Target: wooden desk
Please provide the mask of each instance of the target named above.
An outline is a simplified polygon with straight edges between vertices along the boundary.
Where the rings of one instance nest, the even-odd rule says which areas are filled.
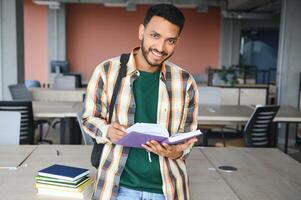
[[[300,199],[301,193],[301,164],[276,149],[244,148],[193,148],[190,156],[187,160],[187,167],[190,180],[190,195],[192,200],[206,199],[215,200],[249,200],[254,199],[267,200]],[[52,197],[37,195],[37,190],[33,187],[35,182],[34,178],[39,170],[53,164],[62,164],[76,166],[90,169],[91,177],[95,177],[96,171],[90,164],[90,154],[93,146],[77,145],[39,145],[37,148],[25,162],[27,167],[18,168],[17,170],[0,170],[0,193],[1,199],[11,199],[15,200],[24,199],[29,200],[42,199],[46,200],[51,199],[55,200],[66,199],[59,197]],[[221,165],[230,165],[235,166],[238,170],[232,173],[223,172],[217,169]],[[10,152],[14,152],[18,152],[19,146],[11,146]],[[1,153],[6,146],[0,146]],[[61,153],[57,156],[56,150]],[[11,156],[15,156],[14,153],[10,153]],[[30,148],[25,146],[24,150]],[[37,146],[30,146],[34,148]],[[10,159],[6,157],[5,160]]]
[[[231,122],[239,122],[246,123],[249,119],[252,113],[254,108],[252,106],[220,105],[200,105],[199,107],[198,120],[200,124],[215,123],[217,124]],[[280,106],[280,108],[274,120],[276,122],[282,123],[283,122],[301,122],[301,111],[297,108],[290,106]]]
[[[201,199],[208,200],[238,200],[237,196],[227,184],[224,179],[220,175],[213,167],[212,165],[198,148],[193,148],[193,149],[186,163],[189,177],[189,183],[190,195],[192,200],[197,200]]]
[[[237,123],[243,124],[247,122],[251,116],[254,108],[250,106],[246,106],[224,105],[217,106],[207,105],[200,105],[199,107],[198,120],[200,125],[225,125],[233,123],[239,124]],[[274,117],[274,122],[278,123],[282,123],[286,124],[285,139],[285,143],[284,152],[287,153],[288,142],[289,130],[289,123],[301,123],[301,110],[298,109],[291,106],[280,106],[280,108],[275,118]]]
[[[82,146],[46,145],[39,145],[32,155],[27,159],[25,163],[27,167],[18,168],[17,170],[0,170],[0,198],[6,200],[10,199],[17,200],[21,199],[24,200],[36,200],[34,199],[53,200],[66,199],[66,198],[47,196],[37,195],[37,191],[34,187],[35,181],[34,177],[36,176],[38,171],[43,168],[47,167],[53,164],[62,164],[81,167],[90,169],[90,176],[94,178],[96,174],[96,170],[91,166],[90,161],[91,146],[81,145]],[[60,154],[58,157],[55,150],[59,150]]]
[[[77,102],[81,102],[83,101],[83,97],[86,92],[86,89],[84,88],[78,88],[70,90],[66,89],[61,89],[63,90],[58,89],[48,88],[30,88],[31,93],[34,101],[64,101]]]
[[[221,125],[231,123],[246,123],[251,115],[253,111],[253,109],[247,106],[231,105],[219,105],[221,106],[215,105],[200,105],[199,107],[198,118],[199,124],[216,124]]]
[[[77,114],[81,112],[83,107],[83,103],[81,102],[52,102],[41,101],[37,102],[33,102],[33,107],[34,117],[39,119],[40,118],[60,118],[61,123],[60,130],[60,143],[63,144],[81,144],[81,133],[79,129],[80,128],[76,128],[78,124],[76,120]]]
[[[16,167],[33,151],[36,147],[37,146],[29,145],[17,145],[19,146],[11,145],[0,145],[0,172],[5,169],[2,168],[11,167]],[[1,186],[1,182],[0,181],[0,184]]]
[[[78,113],[82,111],[83,106],[83,102],[62,102],[64,101],[58,102],[38,101],[34,101],[33,103],[33,107],[34,117],[39,118],[53,118],[76,117]]]
[[[237,168],[236,172],[229,173],[218,170],[217,171],[223,179],[240,200],[252,200],[256,199],[265,200],[301,199],[301,164],[294,160],[277,149],[263,148],[204,148],[200,150],[203,154],[216,170],[221,165],[230,165]],[[203,177],[199,176],[200,180]]]

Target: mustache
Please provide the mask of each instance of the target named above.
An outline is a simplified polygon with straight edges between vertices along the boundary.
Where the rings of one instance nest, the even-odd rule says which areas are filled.
[[[161,54],[165,56],[168,55],[166,52],[162,51],[160,51],[154,48],[150,48],[150,51],[153,51]]]

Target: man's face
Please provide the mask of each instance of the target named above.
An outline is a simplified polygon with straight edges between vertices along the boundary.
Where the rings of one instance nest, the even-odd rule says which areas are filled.
[[[141,48],[143,56],[146,62],[151,66],[158,67],[174,53],[175,47],[178,43],[180,30],[179,27],[171,23],[163,18],[158,16],[153,16],[145,28],[144,24],[139,26],[139,38],[141,41]]]

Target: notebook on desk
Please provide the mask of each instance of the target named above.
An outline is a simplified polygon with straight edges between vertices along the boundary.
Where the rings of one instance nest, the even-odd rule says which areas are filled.
[[[46,168],[39,171],[38,170],[38,175],[41,176],[55,178],[71,181],[74,181],[89,174],[89,170],[87,169],[75,167],[68,166],[55,164],[51,166]]]

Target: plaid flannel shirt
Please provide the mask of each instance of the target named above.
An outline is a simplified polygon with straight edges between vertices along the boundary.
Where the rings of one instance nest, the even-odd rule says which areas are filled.
[[[117,78],[120,66],[120,57],[116,57],[103,62],[97,66],[88,84],[86,99],[82,118],[85,132],[95,138],[98,143],[105,143],[98,171],[97,180],[95,186],[93,199],[103,200],[110,199],[117,199],[120,177],[124,168],[128,156],[129,148],[118,145],[112,144],[107,137],[107,133],[109,124],[107,124],[109,104],[114,88],[115,82]],[[197,126],[198,96],[198,92],[196,84],[193,78],[189,73],[170,62],[167,61],[162,64],[161,70],[159,88],[157,116],[157,123],[167,128],[171,135],[196,130]],[[162,188],[166,200],[185,200],[189,199],[188,178],[186,169],[185,160],[191,149],[191,147],[184,151],[182,157],[175,160],[165,157],[159,156],[160,169],[163,183]],[[131,54],[127,66],[127,72],[121,83],[120,91],[117,97],[113,113],[112,120],[128,127],[134,124],[135,102],[132,88],[134,80],[140,75],[135,65],[134,54],[139,49],[135,48]]]

